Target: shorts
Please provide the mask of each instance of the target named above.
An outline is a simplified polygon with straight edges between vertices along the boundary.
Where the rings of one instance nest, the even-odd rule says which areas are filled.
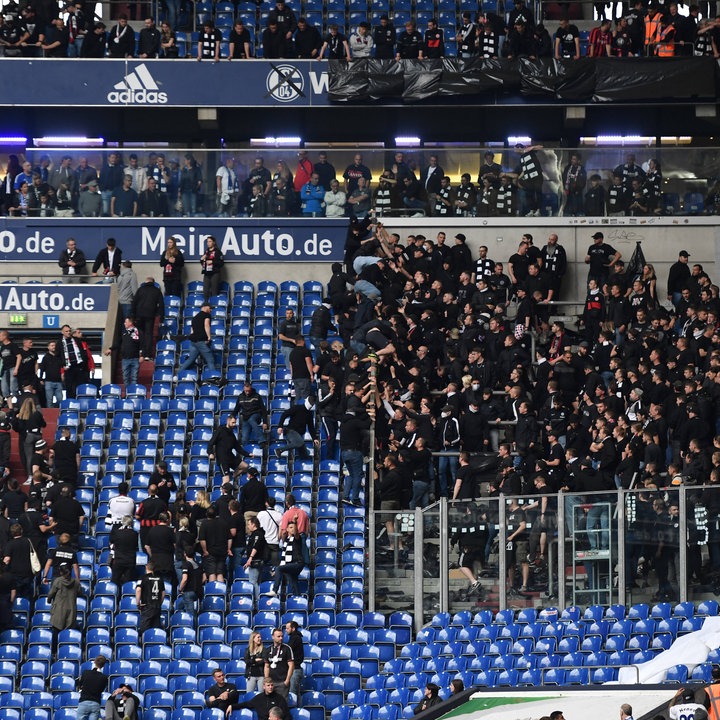
[[[464,567],[474,571],[475,563],[484,561],[484,553],[477,548],[468,548],[463,550],[459,558],[459,563],[460,567]]]
[[[517,566],[523,563],[527,563],[527,558],[529,550],[529,544],[527,540],[520,540],[518,541],[513,541],[513,550],[506,550],[506,562],[508,567]]]
[[[388,339],[378,330],[370,330],[367,334],[365,340],[366,344],[377,350],[385,349],[389,343]]]
[[[397,513],[401,508],[400,502],[395,500],[389,501],[381,501],[380,506],[380,511],[393,511],[382,514],[380,518],[380,522],[387,522],[394,521]]]
[[[206,575],[210,575],[225,574],[226,570],[226,557],[221,558],[209,555],[205,557],[204,556],[202,564],[203,570]]]

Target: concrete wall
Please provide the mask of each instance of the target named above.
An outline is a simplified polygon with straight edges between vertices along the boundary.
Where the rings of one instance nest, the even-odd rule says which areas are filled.
[[[683,248],[691,254],[690,263],[701,263],[712,279],[717,280],[716,264],[720,263],[720,225],[714,217],[575,219],[550,217],[497,219],[465,218],[442,219],[430,218],[388,218],[385,224],[390,232],[397,232],[403,241],[408,234],[422,233],[433,240],[441,230],[446,232],[449,244],[456,233],[465,233],[474,258],[481,243],[487,245],[491,259],[505,263],[516,250],[523,232],[531,232],[537,246],[542,247],[550,233],[555,232],[568,255],[569,267],[563,286],[562,299],[583,301],[585,294],[585,279],[588,271],[583,259],[592,240],[591,236],[598,230],[604,231],[606,241],[621,252],[624,260],[629,261],[637,241],[641,241],[646,261],[654,265],[658,279],[659,296],[664,298],[668,269]],[[226,277],[231,283],[242,278],[256,283],[262,280],[295,280],[301,283],[311,279],[326,282],[330,275],[330,264],[280,262],[276,264],[233,263],[226,265]],[[0,277],[18,277],[22,280],[44,274],[50,275],[59,272],[58,267],[31,263],[4,263],[0,269]],[[160,269],[154,256],[146,262],[134,261],[134,268],[141,283],[147,275],[160,280]],[[185,267],[187,280],[200,279],[200,264],[192,262]],[[93,320],[89,316],[78,320],[87,326]]]

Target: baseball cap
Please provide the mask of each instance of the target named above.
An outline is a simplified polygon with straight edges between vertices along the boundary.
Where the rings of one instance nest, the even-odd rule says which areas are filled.
[[[592,239],[604,238],[604,234],[603,233],[598,231],[592,235]]]
[[[688,257],[690,257],[690,255],[686,250],[682,250],[679,252],[679,256]]]
[[[458,239],[464,242],[466,241],[466,237],[463,233],[459,233],[455,235],[455,239]]]

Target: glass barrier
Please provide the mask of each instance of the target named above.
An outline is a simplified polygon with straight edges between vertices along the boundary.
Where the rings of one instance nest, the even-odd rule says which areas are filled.
[[[447,526],[447,511],[441,512],[440,503],[435,503],[415,514],[414,543],[416,576],[415,581],[415,603],[416,613],[421,611],[423,622],[427,622],[447,604],[447,584],[444,580],[447,576],[448,562],[446,548],[440,543]],[[422,566],[422,574],[417,574],[418,563]],[[443,509],[447,506],[443,502]]]
[[[374,576],[374,594],[375,610],[381,612],[412,611],[414,599],[414,575],[413,564],[415,551],[413,541],[416,514],[412,511],[374,511],[372,515],[374,520],[374,543],[370,542],[369,547],[374,549],[374,562],[369,565]]]
[[[438,612],[496,613],[504,609],[556,607],[561,611],[573,606],[647,605],[714,600],[720,592],[720,530],[718,488],[688,485],[663,489],[649,488],[576,494],[567,493],[489,498],[450,502],[443,499],[423,510],[375,514],[375,568],[377,608],[382,611],[413,610],[420,627]],[[693,630],[689,623],[683,632]]]
[[[502,545],[499,540],[500,519],[498,498],[483,497],[476,500],[448,501],[448,531],[447,535],[449,560],[448,582],[449,612],[455,613],[465,610],[474,613],[486,609],[496,611],[499,607],[500,585],[500,557]]]
[[[370,205],[380,215],[441,214],[437,186],[428,179],[428,169],[435,160],[442,173],[450,178],[452,207],[449,215],[484,217],[509,214],[498,209],[498,173],[517,173],[521,155],[514,149],[495,147],[460,148],[446,147],[395,150],[379,148],[257,148],[190,149],[178,147],[136,148],[13,149],[0,143],[0,178],[10,174],[16,180],[26,161],[29,183],[35,170],[55,193],[63,182],[69,186],[73,211],[78,212],[78,200],[93,178],[100,180],[100,191],[113,192],[100,174],[110,158],[134,177],[132,188],[141,193],[150,175],[167,202],[166,215],[299,215],[310,212],[294,195],[278,205],[271,202],[270,191],[282,179],[285,186],[298,192],[314,168],[325,191],[331,191],[331,180],[337,176],[340,193],[353,193],[359,174],[370,178]],[[695,215],[720,213],[720,150],[716,148],[686,147],[587,147],[579,150],[547,146],[536,151],[543,173],[541,215]],[[410,207],[404,200],[396,178],[411,173],[419,179],[422,208]],[[525,215],[529,198],[524,189],[512,187],[514,215]],[[331,197],[318,212],[348,214],[347,199]],[[624,177],[623,193],[618,204],[609,200],[619,194],[611,190],[613,172]],[[464,173],[470,176],[466,206],[455,206]],[[568,170],[573,152],[580,155],[581,174]],[[266,202],[253,202],[253,186],[261,187]],[[632,178],[640,177],[639,188],[632,189]],[[483,190],[483,176],[488,176],[488,186]],[[384,170],[391,176],[379,182]],[[633,193],[638,201],[631,209]]]

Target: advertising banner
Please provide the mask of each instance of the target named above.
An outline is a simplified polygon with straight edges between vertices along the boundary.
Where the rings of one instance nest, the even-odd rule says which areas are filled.
[[[26,59],[2,58],[5,71],[0,76],[0,96],[4,105],[24,106],[133,107],[218,107],[327,106],[328,64],[319,61],[277,60],[245,60],[218,63],[177,60],[138,60]],[[20,77],[32,77],[38,79],[33,93],[26,83],[16,81]]]
[[[23,313],[34,312],[49,313],[70,312],[83,313],[108,311],[111,286],[107,284],[84,285],[72,284],[55,284],[45,285],[39,284],[0,284],[0,313]],[[48,324],[48,327],[57,327],[54,322]]]
[[[167,218],[118,219],[63,218],[32,219],[28,218],[0,218],[0,260],[11,262],[33,262],[56,263],[69,238],[74,238],[90,265],[111,236],[115,239],[124,259],[138,261],[159,260],[169,237],[174,237],[186,260],[197,260],[204,252],[206,238],[211,235],[215,237],[227,263],[238,262],[268,263],[273,262],[333,262],[342,260],[348,223],[347,219],[271,219]]]

